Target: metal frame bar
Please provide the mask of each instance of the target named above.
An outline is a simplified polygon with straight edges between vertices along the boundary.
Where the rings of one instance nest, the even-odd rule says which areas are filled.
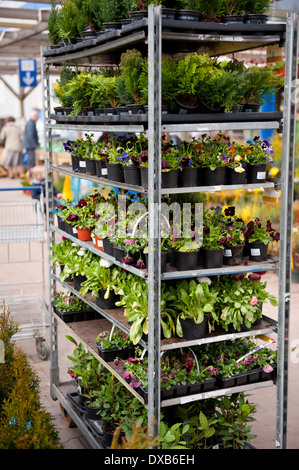
[[[285,59],[284,108],[283,142],[282,155],[281,186],[283,190],[281,193],[281,212],[280,227],[281,237],[279,255],[279,296],[278,329],[278,360],[277,393],[276,436],[276,447],[285,449],[287,446],[287,403],[288,381],[288,348],[289,326],[291,269],[292,220],[293,214],[293,194],[294,172],[295,129],[296,109],[295,101],[293,98],[293,91],[296,84],[298,61],[298,12],[289,12],[287,16],[286,46]]]

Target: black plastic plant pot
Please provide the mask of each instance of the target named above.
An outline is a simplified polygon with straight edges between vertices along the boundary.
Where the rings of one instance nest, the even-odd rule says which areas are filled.
[[[135,114],[133,115],[140,114],[144,114],[144,109],[143,105],[139,104],[135,103],[137,104],[128,104],[127,106],[128,114]]]
[[[243,251],[244,245],[242,244],[243,245],[228,246],[224,248],[223,253],[223,264],[226,265],[233,266],[242,264],[243,258]]]
[[[147,188],[148,186],[148,168],[146,167],[140,167],[141,182],[141,186],[144,188]]]
[[[255,165],[248,165],[247,170],[247,180],[248,184],[264,183],[266,180],[266,178],[267,164],[257,164]]]
[[[224,23],[229,24],[233,23],[234,24],[243,24],[245,20],[245,19],[244,15],[226,15],[223,20]]]
[[[86,159],[85,159],[81,157],[79,157],[79,165],[78,169],[80,173],[86,173]]]
[[[74,276],[73,280],[74,284],[74,289],[78,291],[79,292],[81,288],[81,284],[85,281],[86,281],[86,276],[82,275],[77,275],[79,276]]]
[[[101,413],[100,415],[101,409],[102,408],[98,408],[87,405],[86,408],[85,415],[87,419],[96,420],[102,420]]]
[[[225,184],[226,174],[226,167],[222,166],[223,167],[217,167],[213,170],[212,171],[209,167],[205,167],[203,170],[203,180],[202,184],[205,186],[216,186],[223,185]]]
[[[95,163],[96,171],[96,175],[101,178],[107,178],[107,168],[106,161],[104,160],[96,160]]]
[[[261,372],[261,376],[260,377],[261,381],[272,380],[276,378],[277,376],[277,364],[271,364],[273,371],[269,372],[265,372],[262,368]]]
[[[187,21],[199,21],[200,17],[200,13],[196,11],[192,10],[184,9],[179,9],[177,12],[177,18],[178,20]]]
[[[161,252],[161,273],[166,272],[167,268],[168,254],[168,252]],[[147,270],[148,268],[148,255],[149,254],[145,253],[145,263]]]
[[[162,7],[162,9],[161,13],[162,19],[175,19],[176,14],[176,10],[172,8],[168,8]]]
[[[96,170],[95,161],[90,159],[86,159],[86,174],[92,175],[96,175]]]
[[[232,168],[226,168],[226,184],[231,185],[247,184],[247,175],[246,171],[244,171],[240,173],[236,171]]]
[[[108,449],[111,447],[113,439],[114,434],[113,432],[109,432],[103,429],[101,444],[104,449]],[[121,431],[118,439],[118,443],[120,444],[122,443],[122,439],[125,435],[126,434],[122,431]]]
[[[99,289],[98,293],[99,295],[96,299],[96,305],[104,310],[108,309],[112,309],[116,308],[115,306],[115,302],[120,301],[120,296],[116,295],[114,291],[111,291],[108,299],[104,298],[106,291],[106,289]]]
[[[74,171],[78,171],[79,169],[79,158],[73,155],[71,155],[72,166],[72,170]]]
[[[177,187],[178,183],[179,170],[171,170],[167,171],[162,171],[161,186],[163,188],[173,188]]]
[[[122,246],[113,245],[113,254],[115,258],[116,261],[120,261],[121,262],[125,255],[125,248]]]
[[[178,182],[178,186],[181,187],[194,187],[198,185],[198,178],[199,168],[197,167],[187,167],[189,168],[185,168],[179,172]]]
[[[141,185],[141,181],[140,168],[138,168],[134,166],[124,166],[123,170],[124,172],[124,179],[125,183],[134,185],[139,186]]]
[[[113,245],[108,238],[103,238],[103,248],[104,252],[112,256],[114,256],[114,250]]]
[[[57,218],[57,224],[59,229],[65,231],[66,231],[65,223],[63,219],[58,215],[60,214],[56,214]]]
[[[256,104],[252,104],[248,103],[249,104],[244,104],[243,109],[242,111],[245,112],[259,112],[261,108],[261,105]]]
[[[204,316],[204,320],[200,323],[199,324],[195,323],[193,319],[189,318],[185,319],[180,319],[180,321],[183,333],[183,338],[186,340],[192,340],[206,337],[208,333],[208,320],[206,316]]]
[[[212,269],[221,267],[223,263],[223,249],[206,249],[202,248],[201,250],[203,257],[203,264],[205,269]]]
[[[268,243],[266,246],[264,243],[256,241],[256,242],[249,243],[249,259],[252,261],[258,262],[265,261],[267,260],[268,252]]]
[[[114,348],[108,349],[102,349],[99,343],[95,343],[97,344],[98,353],[101,358],[107,362],[112,362],[115,358],[126,359],[134,354],[134,348],[128,347],[121,349]]]
[[[130,11],[129,14],[132,21],[137,21],[148,17],[148,12],[146,11],[141,11],[137,10],[135,11]]]
[[[122,165],[117,163],[107,163],[107,176],[109,180],[113,181],[124,182],[124,178],[123,169]]]
[[[207,380],[202,383],[202,392],[212,391],[214,389],[216,381],[216,378],[212,378]]]
[[[247,14],[249,15],[245,15],[245,23],[250,24],[263,24],[267,23],[268,19],[268,16],[263,14]]]
[[[78,235],[77,228],[66,222],[65,221],[65,226],[67,233],[71,235],[76,238],[78,238]]]
[[[176,251],[175,253],[176,261],[176,266],[178,271],[193,270],[197,268],[199,256],[199,250],[195,251],[189,252]]]

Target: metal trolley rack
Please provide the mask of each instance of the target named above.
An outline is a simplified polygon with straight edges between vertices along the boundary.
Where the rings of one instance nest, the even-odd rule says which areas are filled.
[[[283,116],[283,161],[281,183],[281,231],[279,279],[279,314],[277,322],[265,317],[261,326],[248,332],[236,333],[232,337],[259,335],[276,332],[278,336],[278,356],[276,432],[277,448],[286,448],[288,323],[290,298],[291,237],[295,106],[291,99],[292,87],[296,80],[297,58],[298,15],[294,12],[288,15],[287,24],[258,25],[256,32],[251,28],[242,34],[232,26],[224,32],[221,25],[215,26],[218,30],[213,33],[205,31],[210,25],[200,25],[201,30],[188,32],[188,28],[174,33],[168,29],[173,23],[161,18],[161,7],[149,6],[148,19],[139,21],[140,28],[133,32],[130,25],[125,27],[131,34],[102,35],[99,41],[84,48],[73,46],[56,51],[43,50],[43,71],[45,141],[49,142],[49,153],[45,155],[47,183],[47,220],[49,249],[55,242],[55,234],[65,235],[54,223],[53,172],[57,171],[77,177],[91,180],[104,185],[116,186],[112,181],[72,172],[71,167],[53,165],[51,145],[52,141],[52,131],[59,128],[81,131],[143,132],[147,130],[149,145],[149,186],[155,189],[148,192],[142,188],[130,186],[121,183],[117,184],[119,188],[136,190],[147,194],[149,206],[149,235],[156,233],[156,239],[149,236],[149,259],[147,276],[141,271],[118,262],[106,253],[97,251],[90,242],[83,242],[69,235],[70,240],[146,279],[148,283],[148,308],[149,330],[147,347],[149,360],[148,414],[159,424],[161,407],[176,404],[176,399],[160,401],[159,359],[162,349],[181,347],[181,342],[168,344],[160,338],[160,292],[162,279],[170,278],[174,274],[166,272],[161,276],[160,257],[161,250],[159,233],[161,212],[159,205],[165,190],[161,190],[160,174],[161,160],[160,137],[162,132],[188,131],[201,132],[216,130],[257,129],[280,129]],[[284,112],[271,117],[266,112],[261,120],[256,116],[239,122],[234,116],[229,119],[215,121],[214,116],[207,122],[203,119],[196,122],[187,115],[179,116],[175,122],[161,114],[161,76],[162,42],[168,53],[205,52],[210,48],[212,56],[273,44],[286,46]],[[138,121],[130,120],[119,122],[97,120],[81,122],[65,117],[60,119],[50,114],[50,67],[65,64],[83,66],[99,65],[102,60],[106,63],[116,63],[122,51],[139,45],[148,55],[149,78],[148,82],[149,98],[149,114]],[[51,392],[53,399],[58,399],[93,447],[100,448],[101,444],[79,414],[74,411],[65,394],[67,383],[59,380],[57,333],[57,326],[60,322],[124,384],[128,386],[117,369],[102,360],[93,347],[92,333],[86,324],[83,335],[79,323],[72,325],[66,324],[53,312],[51,318]],[[50,286],[50,296],[57,283],[84,300],[103,316],[106,328],[107,321],[128,332],[128,328],[120,315],[113,311],[105,312],[88,299],[84,299],[70,284],[61,282],[51,266],[49,270]],[[185,402],[273,385],[272,381],[184,397]],[[232,273],[241,268],[225,268],[218,270],[180,271],[180,277],[222,274]],[[240,186],[184,188],[181,192],[217,191],[223,189],[252,189],[250,185]],[[191,342],[187,345],[230,339],[232,335],[226,334],[221,336]],[[250,271],[271,270],[276,268],[276,263],[264,264],[250,266]],[[132,393],[143,402],[142,398],[131,388]],[[270,182],[264,186],[274,188],[274,184]]]
[[[41,332],[49,325],[49,316],[45,301],[44,239],[45,229],[45,218],[44,213],[43,190],[42,186],[31,186],[25,188],[29,191],[40,190],[40,195],[39,199],[28,198],[27,200],[14,197],[10,200],[6,198],[6,194],[18,195],[24,188],[0,188],[0,241],[3,251],[0,262],[3,275],[5,271],[4,267],[9,264],[32,263],[39,263],[41,267],[39,278],[34,281],[26,270],[26,278],[18,282],[0,282],[0,288],[5,293],[0,297],[9,308],[14,319],[19,325],[19,330],[14,336],[14,340],[35,338],[36,350],[40,359],[45,360],[49,358],[50,350]],[[23,243],[28,246],[24,250],[26,256],[16,259],[13,252],[13,248],[15,243]],[[42,285],[42,293],[23,293],[22,285]],[[39,243],[40,258],[37,258],[37,250],[32,249],[32,243]]]

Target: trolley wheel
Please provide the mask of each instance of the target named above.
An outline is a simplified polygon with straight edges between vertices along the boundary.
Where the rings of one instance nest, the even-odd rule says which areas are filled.
[[[50,348],[46,342],[45,339],[41,338],[36,338],[36,350],[39,358],[44,361],[48,359],[50,355]]]
[[[66,426],[72,428],[77,426],[71,417],[64,408],[60,402],[60,408],[62,412]]]

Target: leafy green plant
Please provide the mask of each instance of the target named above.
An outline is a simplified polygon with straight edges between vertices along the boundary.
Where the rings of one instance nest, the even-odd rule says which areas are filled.
[[[248,242],[251,243],[256,241],[264,243],[266,245],[271,241],[278,241],[280,237],[280,233],[275,231],[272,227],[272,223],[270,218],[262,222],[258,217],[254,217],[251,221],[247,223],[247,228],[244,234],[245,237]]]
[[[225,14],[226,15],[242,15],[244,12],[244,2],[241,0],[224,0]]]
[[[198,1],[199,7],[199,11],[201,11],[204,20],[206,21],[219,22],[224,14],[224,5],[223,0],[200,0]]]
[[[96,339],[95,342],[100,345],[101,349],[123,349],[127,347],[132,345],[129,335],[128,335],[116,327],[112,332],[104,331],[100,333],[99,334]]]
[[[144,60],[141,52],[135,49],[131,49],[126,51],[127,52],[122,53],[120,60],[120,65],[119,65],[122,77],[123,77],[125,85],[128,91],[133,97],[135,103],[140,103],[140,88],[139,79],[142,72],[142,68]]]
[[[176,321],[176,332],[179,337],[183,337],[183,332],[181,324],[181,319],[185,319],[192,318],[196,324],[201,324],[206,314],[208,316],[213,315],[214,306],[217,299],[217,291],[210,286],[208,282],[197,282],[194,280],[189,281],[185,279],[176,284],[175,295],[176,299],[171,304],[172,308],[174,309]]]
[[[59,28],[59,18],[60,12],[59,8],[56,4],[52,3],[51,5],[51,9],[48,20],[48,37],[52,45],[57,45],[61,39]]]
[[[244,9],[245,13],[250,14],[264,14],[269,10],[270,6],[271,0],[244,0],[243,5],[244,3]]]
[[[60,13],[58,19],[58,25],[60,33],[59,33],[61,38],[66,38],[70,43],[70,38],[75,38],[79,37],[81,32],[85,26],[84,19],[81,15],[79,10],[78,12],[75,2],[72,0],[65,0],[61,6]]]
[[[222,399],[217,401],[216,415],[218,420],[217,427],[217,435],[219,442],[219,447],[226,449],[230,448],[237,449],[245,448],[245,444],[257,436],[250,434],[251,428],[250,424],[254,419],[252,415],[255,413],[256,405],[250,403],[245,398],[244,392],[239,394],[233,394],[230,398],[226,396]]]
[[[73,103],[73,99],[72,96],[67,95],[68,83],[75,77],[77,73],[70,68],[65,65],[63,65],[59,80],[57,80],[52,84],[53,94],[54,99],[59,101],[62,107],[71,107]]]
[[[86,303],[70,292],[71,293],[58,292],[54,291],[53,294],[52,301],[53,305],[63,312],[78,311],[85,310],[89,308],[89,307]]]
[[[85,267],[85,274],[87,278],[81,285],[81,293],[84,294],[91,290],[92,295],[99,297],[99,289],[105,289],[105,293],[104,298],[108,299],[113,290],[116,294],[118,290],[118,283],[125,274],[120,268],[116,267],[107,267],[106,265],[111,264],[108,262],[107,264],[106,260],[100,260],[96,259]]]
[[[65,97],[72,99],[72,105],[73,109],[69,116],[75,116],[82,112],[86,114],[86,107],[91,105],[90,100],[92,95],[93,89],[92,78],[93,74],[86,72],[81,72],[76,75],[68,82],[67,87],[65,91]]]

